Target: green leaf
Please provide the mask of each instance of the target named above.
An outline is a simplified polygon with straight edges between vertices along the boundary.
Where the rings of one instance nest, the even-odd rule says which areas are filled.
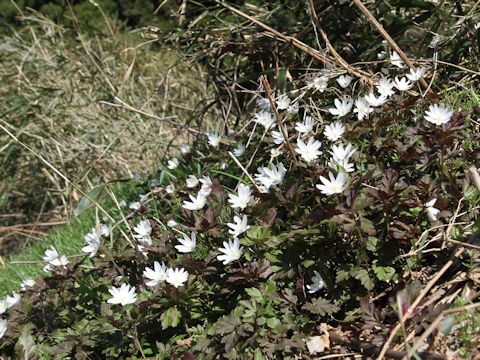
[[[389,266],[385,267],[374,265],[372,267],[375,274],[379,280],[383,281],[388,282],[392,279],[396,272],[394,268]]]
[[[323,316],[327,314],[330,315],[338,311],[339,311],[339,307],[331,303],[329,300],[321,298],[314,298],[311,303],[303,304],[302,309],[306,310],[314,314],[319,314],[317,315]]]
[[[374,282],[373,281],[369,275],[368,271],[364,269],[360,269],[353,274],[355,279],[360,280],[361,284],[368,290],[372,290],[374,286]]]
[[[339,283],[350,278],[350,274],[349,271],[343,270],[339,270],[336,275],[335,283]]]
[[[174,328],[178,325],[182,317],[181,312],[176,308],[178,307],[174,306],[166,310],[160,317],[162,325],[162,329],[164,330],[170,327]]]
[[[32,355],[36,348],[35,342],[33,337],[30,333],[32,330],[30,325],[26,325],[22,330],[22,332],[18,340],[17,344],[22,348],[23,356],[24,359],[30,359],[30,355]]]
[[[274,329],[280,326],[281,325],[281,321],[279,319],[275,318],[268,318],[266,322],[268,327],[272,329]]]
[[[376,252],[377,250],[379,239],[375,237],[371,236],[369,236],[367,240],[366,245],[367,250],[371,251],[372,252]]]
[[[248,288],[245,290],[249,296],[258,302],[260,302],[263,300],[263,296],[261,292],[256,288]]]
[[[79,203],[73,211],[75,216],[79,216],[82,213],[91,205],[93,201],[96,201],[99,196],[104,188],[106,186],[102,185],[97,185],[99,186],[94,187],[87,195],[83,197]]]

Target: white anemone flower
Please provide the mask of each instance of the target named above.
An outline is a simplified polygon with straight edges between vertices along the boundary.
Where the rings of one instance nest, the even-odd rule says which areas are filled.
[[[188,278],[188,272],[183,269],[183,268],[179,269],[175,269],[169,268],[168,270],[167,268],[166,278],[166,282],[170,284],[176,288],[183,286],[187,282]]]
[[[146,282],[146,285],[152,287],[157,285],[162,282],[166,280],[167,274],[166,276],[167,270],[167,269],[164,263],[160,264],[157,260],[156,262],[155,260],[153,269],[146,267],[143,273],[144,277],[145,277],[151,281]]]
[[[175,227],[179,224],[174,220],[172,219],[167,221],[167,226],[171,228]]]
[[[27,278],[23,280],[20,286],[21,286],[21,291],[26,291],[29,287],[33,287],[35,285],[35,281],[34,280],[30,278]]]
[[[254,118],[253,120],[257,123],[265,127],[265,128],[269,128],[274,124],[275,120],[271,112],[267,111],[262,111],[262,112],[255,114]]]
[[[385,97],[389,97],[395,93],[393,89],[394,85],[392,81],[390,79],[386,78],[381,78],[376,86],[376,87],[379,94]]]
[[[429,109],[424,113],[426,114],[424,117],[427,121],[439,126],[447,123],[451,118],[453,114],[453,111],[449,109],[442,104],[438,105],[434,104],[429,106]]]
[[[418,81],[423,77],[425,73],[425,69],[420,67],[419,67],[415,69],[416,70],[410,69],[410,74],[406,74],[406,76],[409,80],[413,82]]]
[[[184,200],[183,203],[182,207],[187,210],[196,211],[201,209],[205,206],[206,202],[206,195],[200,192],[199,192],[196,197],[192,195],[188,194],[191,201]]]
[[[273,142],[277,145],[279,145],[285,142],[285,139],[282,132],[280,131],[272,131]],[[285,129],[286,131],[286,128]],[[288,134],[287,135],[288,137]]]
[[[291,101],[287,94],[281,94],[276,101],[278,111],[279,110],[287,110],[290,105]]]
[[[233,241],[225,242],[223,242],[223,248],[221,248],[217,249],[224,255],[218,255],[217,258],[218,260],[223,262],[224,265],[226,265],[241,258],[243,250],[243,247],[240,246],[240,243],[238,238],[234,238]]]
[[[394,51],[390,53],[390,63],[393,65],[398,67],[399,68],[403,68],[404,66],[404,64],[398,53],[395,51]]]
[[[325,284],[324,281],[321,276],[317,271],[314,271],[314,275],[311,279],[312,283],[311,285],[306,285],[307,288],[309,293],[312,294],[320,290],[324,287]]]
[[[312,135],[306,144],[302,139],[298,138],[297,141],[297,147],[295,150],[307,163],[316,160],[322,152],[318,149],[321,147],[321,142],[317,140],[316,141]]]
[[[328,87],[328,83],[329,77],[325,75],[321,75],[323,76],[315,77],[309,84],[310,87],[314,87],[316,90],[323,93],[326,89]]]
[[[243,210],[248,206],[249,202],[253,199],[252,192],[251,188],[248,186],[244,184],[239,184],[238,189],[238,195],[232,194],[228,194],[229,200],[228,198],[228,202],[232,205],[229,205],[233,208],[238,208],[242,210]]]
[[[213,133],[208,135],[208,143],[213,147],[218,147],[220,143],[221,139],[221,136],[218,134]]]
[[[208,196],[211,192],[211,188],[213,184],[211,178],[208,176],[204,176],[199,179],[199,182],[202,184],[200,189],[200,193],[206,195],[204,196]]]
[[[123,284],[119,287],[113,287],[113,285],[111,289],[107,289],[112,296],[111,298],[106,301],[111,304],[120,304],[124,306],[128,304],[132,304],[136,302],[137,298],[136,299],[135,287],[131,287],[131,286],[127,284]]]
[[[64,256],[60,256],[57,251],[52,245],[51,247],[45,250],[45,255],[43,258],[44,261],[51,265],[56,266],[66,266],[68,263],[68,259]]]
[[[349,143],[346,147],[342,144],[336,145],[332,145],[332,147],[331,151],[329,151],[333,158],[333,159],[338,161],[347,160],[354,154],[357,149],[352,147],[353,146]]]
[[[8,328],[7,320],[3,319],[0,319],[0,340],[4,336]]]
[[[171,184],[167,186],[166,187],[165,189],[168,194],[173,194],[175,190],[175,186],[172,184]]]
[[[290,114],[294,115],[298,113],[300,108],[299,102],[294,102],[296,103],[291,103],[287,109],[287,112]]]
[[[434,207],[435,204],[437,200],[438,199],[434,198],[426,203],[425,205],[428,219],[432,222],[439,220],[437,216],[440,211],[440,210]]]
[[[266,111],[270,111],[271,109],[271,104],[269,99],[267,98],[259,97],[257,100],[257,106],[259,106],[261,110]]]
[[[340,75],[336,80],[339,85],[343,88],[347,88],[350,84],[353,79],[354,78],[348,75]]]
[[[180,149],[181,153],[185,155],[186,154],[190,153],[191,149],[189,145],[187,144],[182,144],[181,146],[180,144]]]
[[[245,145],[239,143],[235,149],[233,150],[233,154],[237,157],[239,157],[243,155],[246,149]]]
[[[300,123],[301,122],[297,122],[295,125],[295,130],[300,134],[307,134],[313,132],[313,128],[315,123],[314,119],[310,116],[305,116],[304,121]]]
[[[82,248],[81,251],[86,253],[90,253],[89,256],[90,258],[94,257],[97,253],[100,246],[101,242],[99,234],[98,235],[94,228],[90,233],[88,233],[84,236],[84,240],[88,244]]]
[[[233,235],[235,238],[247,231],[250,227],[248,224],[248,220],[247,215],[243,215],[242,219],[238,216],[234,216],[233,223],[227,223],[227,226],[230,228],[229,233]]]
[[[335,108],[330,108],[329,111],[332,115],[340,117],[342,117],[346,115],[351,111],[353,106],[353,102],[352,98],[348,96],[344,96],[343,98],[337,99],[334,100]]]
[[[324,194],[328,196],[341,193],[345,190],[345,186],[347,181],[347,174],[340,170],[336,178],[331,171],[329,174],[329,180],[322,176],[320,176],[320,181],[321,179],[322,184],[317,184],[316,187]]]
[[[271,186],[277,185],[281,183],[286,173],[286,169],[282,162],[277,165],[271,164],[267,167],[260,167],[256,170],[259,172],[255,175],[255,180],[263,187],[263,191],[267,192]]]
[[[357,113],[357,119],[361,121],[365,118],[368,118],[369,114],[374,111],[374,109],[370,107],[369,103],[364,99],[366,98],[358,98],[355,102],[355,106],[354,113]]]
[[[188,188],[192,188],[196,187],[199,183],[199,182],[198,178],[194,175],[189,175],[187,179],[186,180],[186,185]]]
[[[152,231],[152,228],[149,220],[141,220],[133,229],[135,233],[133,236],[137,241],[145,245],[152,245],[151,235]]]
[[[175,248],[181,253],[190,253],[194,251],[196,246],[196,233],[192,232],[190,238],[187,234],[183,234],[183,239],[177,239],[180,243],[180,245],[176,245]]]
[[[378,107],[384,104],[385,104],[388,99],[386,96],[382,95],[381,95],[378,97],[377,98],[372,90],[367,96],[366,94],[365,99],[371,107]]]
[[[344,125],[340,122],[339,121],[335,121],[335,122],[325,126],[323,133],[326,138],[331,141],[336,141],[344,135],[345,129]]]
[[[19,303],[20,299],[20,295],[18,293],[14,292],[10,295],[7,295],[3,300],[7,309],[12,307],[18,303]]]
[[[167,165],[168,169],[172,169],[171,170],[175,169],[179,166],[179,162],[178,158],[173,158],[169,160],[168,159]]]
[[[139,210],[142,204],[138,201],[134,202],[132,202],[129,204],[129,208],[133,210]]]
[[[406,77],[403,77],[399,79],[397,76],[394,81],[395,83],[395,87],[400,91],[406,91],[412,88],[413,85],[414,84],[409,81],[408,81]]]
[[[348,173],[355,171],[354,164],[352,163],[347,162],[349,161],[348,159],[340,160],[336,160],[332,158],[328,163],[328,166],[332,169],[337,172],[344,171]]]

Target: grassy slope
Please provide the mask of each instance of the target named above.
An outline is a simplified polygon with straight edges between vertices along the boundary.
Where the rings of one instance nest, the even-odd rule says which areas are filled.
[[[50,235],[43,239],[42,243],[28,246],[19,253],[4,259],[0,267],[0,298],[11,293],[13,291],[18,291],[20,283],[26,278],[30,278],[34,279],[45,274],[42,270],[45,264],[41,261],[44,255],[45,249],[53,245],[61,255],[72,256],[82,254],[81,249],[85,244],[83,236],[95,226],[96,222],[96,215],[95,208],[90,204],[88,207],[66,225],[55,229]],[[118,201],[123,200],[129,201],[134,199],[136,190],[133,183],[127,182],[113,190]],[[113,201],[105,195],[98,202],[109,212],[116,210]],[[101,223],[103,217],[99,212],[98,218]]]

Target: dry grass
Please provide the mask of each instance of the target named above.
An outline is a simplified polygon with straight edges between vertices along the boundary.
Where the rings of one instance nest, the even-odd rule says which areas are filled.
[[[51,224],[56,224],[70,218],[73,208],[81,197],[76,188],[88,191],[95,184],[152,172],[158,165],[176,132],[172,130],[182,126],[191,118],[192,110],[206,93],[201,70],[181,62],[176,54],[158,45],[158,41],[151,41],[146,32],[135,32],[104,37],[83,34],[75,30],[62,28],[37,14],[24,18],[25,27],[1,40],[0,95],[0,160],[2,170],[0,176],[0,255],[25,244],[21,239],[40,240]],[[46,164],[50,164],[70,180],[70,185]],[[45,223],[42,227],[31,224]],[[28,145],[33,152],[20,144]]]

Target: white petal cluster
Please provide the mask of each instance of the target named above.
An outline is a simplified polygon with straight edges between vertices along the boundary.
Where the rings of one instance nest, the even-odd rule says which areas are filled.
[[[223,262],[224,265],[228,264],[234,261],[239,260],[241,256],[243,251],[243,247],[240,246],[240,243],[238,238],[234,238],[233,241],[225,242],[223,242],[223,248],[221,248],[217,249],[224,255],[218,255],[217,258],[218,260]]]
[[[389,97],[395,93],[393,89],[394,85],[394,84],[390,79],[386,78],[381,78],[376,86],[378,93],[383,96],[388,98]]]
[[[183,239],[177,239],[180,243],[180,245],[176,245],[175,248],[181,253],[190,253],[194,251],[196,246],[196,233],[192,232],[190,238],[187,234],[183,234]]]
[[[315,139],[311,136],[306,144],[302,139],[298,138],[297,141],[297,147],[295,150],[302,158],[304,160],[308,163],[318,159],[322,152],[318,149],[321,147],[321,142]]]
[[[413,70],[414,69],[410,69],[410,73],[408,74],[406,74],[406,76],[410,81],[414,82],[418,81],[423,77],[425,73],[425,69],[420,67]]]
[[[0,340],[4,336],[8,328],[7,324],[7,320],[3,319],[0,319]]]
[[[228,194],[229,199],[228,202],[232,205],[229,205],[233,208],[238,208],[242,210],[244,210],[248,205],[253,198],[252,193],[252,191],[250,187],[244,184],[239,184],[238,188],[238,192],[237,195],[233,194]]]
[[[271,136],[272,134],[273,140],[273,142],[278,145],[279,145],[285,142],[285,139],[282,132],[281,132],[279,128],[279,131],[272,131]],[[287,135],[288,137],[288,134]]]
[[[323,133],[326,138],[331,141],[336,141],[342,137],[345,131],[345,127],[341,122],[337,121],[325,126]]]
[[[212,186],[213,184],[211,178],[208,176],[204,176],[198,180],[202,184],[200,189],[199,194],[202,194],[206,196],[210,195]]]
[[[156,262],[155,260],[153,269],[146,267],[143,273],[144,277],[145,277],[150,280],[145,284],[148,286],[152,287],[157,285],[166,280],[167,276],[167,269],[164,263],[160,264],[157,260]]]
[[[354,113],[357,113],[357,116],[358,120],[363,120],[364,118],[368,118],[369,114],[374,111],[374,109],[370,107],[369,103],[364,99],[366,98],[358,98],[355,102],[355,106]]]
[[[167,165],[168,169],[172,169],[171,170],[175,169],[179,166],[179,162],[178,158],[173,158],[169,160],[168,159]]]
[[[257,123],[265,127],[265,128],[269,128],[274,124],[275,120],[275,119],[272,113],[268,111],[263,111],[255,115],[253,120]]]
[[[398,67],[399,68],[403,68],[404,66],[404,64],[399,55],[396,51],[394,51],[390,53],[390,63],[393,65]]]
[[[434,104],[429,106],[429,108],[426,112],[424,118],[429,122],[439,126],[447,123],[451,118],[453,114],[453,111],[449,109],[442,104],[438,105]]]
[[[45,250],[45,255],[42,260],[49,264],[47,264],[46,268],[44,268],[45,271],[49,271],[49,265],[55,266],[56,267],[63,266],[65,267],[68,263],[68,259],[64,256],[60,256],[56,249],[52,246],[51,247]]]
[[[215,147],[215,148],[219,146],[221,140],[221,136],[219,134],[213,133],[208,135],[208,144],[209,142],[210,146]]]
[[[248,220],[247,215],[243,215],[242,219],[238,216],[234,216],[234,222],[232,223],[227,223],[227,226],[230,228],[229,233],[232,234],[235,238],[238,237],[249,229],[250,227],[248,224]]]
[[[166,273],[166,277],[165,281],[176,288],[184,286],[188,279],[188,272],[183,269],[184,268],[178,269],[168,268]]]
[[[413,84],[405,77],[400,78],[396,77],[394,81],[395,82],[394,86],[400,91],[406,91],[412,88]]]
[[[352,98],[348,96],[344,96],[343,98],[337,99],[334,100],[335,108],[330,108],[329,111],[332,115],[340,117],[342,117],[346,115],[351,111],[353,106],[353,102]]]
[[[183,203],[182,207],[187,210],[196,211],[202,209],[205,205],[207,196],[202,193],[199,192],[196,197],[190,194],[189,195],[190,201],[184,200]]]
[[[135,233],[133,236],[137,241],[143,245],[149,246],[152,245],[151,235],[152,231],[152,228],[149,220],[142,220],[132,229]]]
[[[388,97],[383,95],[379,95],[377,98],[372,90],[367,96],[366,94],[365,99],[371,107],[378,107],[384,104],[385,104],[388,99]]]
[[[344,147],[343,144],[336,145],[332,145],[331,151],[329,151],[332,157],[328,165],[333,169],[339,171],[354,172],[354,165],[349,162],[350,157],[355,153],[356,149],[349,143],[348,145]]]
[[[323,184],[317,184],[316,187],[324,194],[328,196],[341,193],[346,189],[347,177],[346,173],[341,170],[335,178],[334,174],[331,172],[329,172],[329,180],[322,176],[320,176],[320,180]]]
[[[353,79],[351,76],[347,75],[340,75],[336,80],[339,85],[343,88],[347,88],[350,84]]]
[[[246,149],[245,145],[241,144],[238,144],[236,148],[233,150],[233,154],[237,157],[239,157],[243,155]]]
[[[189,175],[186,180],[186,186],[189,188],[195,188],[199,183],[199,182],[198,178],[194,175]]]
[[[259,172],[255,175],[255,179],[259,185],[262,191],[267,192],[271,186],[277,185],[281,183],[286,173],[286,169],[282,162],[277,165],[271,164],[267,167],[260,167],[256,170]]]
[[[426,211],[428,219],[432,222],[439,220],[437,216],[440,211],[440,210],[434,207],[435,204],[437,200],[438,199],[434,198],[426,203],[425,204]]]
[[[108,226],[104,224],[100,224],[99,228],[92,228],[91,231],[84,236],[84,240],[88,244],[82,248],[81,251],[86,253],[90,253],[89,256],[90,258],[94,257],[97,253],[101,243],[101,236],[107,237],[110,233]]]
[[[182,144],[181,146],[180,144],[180,149],[181,153],[185,155],[186,154],[190,153],[191,149],[189,145],[187,144]]]
[[[311,280],[312,282],[312,284],[310,285],[306,285],[306,289],[307,288],[309,293],[311,294],[316,292],[320,290],[324,287],[325,284],[324,281],[321,276],[317,271],[314,271],[314,275]]]
[[[329,77],[325,75],[320,76],[316,77],[309,83],[309,86],[314,88],[318,91],[322,93],[325,91],[328,86],[328,83]]]
[[[300,123],[300,122],[295,123],[295,128],[298,133],[302,135],[305,135],[309,133],[313,132],[314,125],[315,123],[314,119],[310,116],[305,116],[304,121]]]
[[[291,101],[287,94],[281,94],[278,98],[276,102],[277,108],[279,110],[285,110],[289,108]]]
[[[112,297],[106,301],[111,304],[119,304],[123,306],[135,303],[137,299],[135,291],[136,288],[124,283],[119,287],[113,287],[108,290]]]
[[[35,285],[35,281],[34,280],[30,278],[27,278],[23,280],[20,286],[21,287],[21,291],[26,291],[29,287],[33,287]]]

